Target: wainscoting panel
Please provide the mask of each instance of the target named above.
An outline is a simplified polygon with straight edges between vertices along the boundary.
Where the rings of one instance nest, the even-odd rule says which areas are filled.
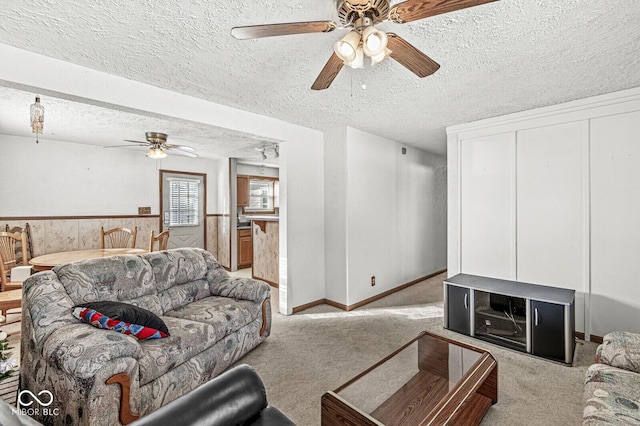
[[[6,224],[11,228],[17,226],[24,227],[26,223],[30,224],[33,252],[33,257],[51,253],[58,252],[100,248],[100,227],[104,226],[105,230],[115,227],[128,227],[132,229],[137,226],[138,230],[135,248],[148,249],[151,229],[158,233],[158,216],[139,217],[111,218],[107,217],[101,218],[59,218],[35,219],[27,218],[20,220],[0,221],[3,230]]]

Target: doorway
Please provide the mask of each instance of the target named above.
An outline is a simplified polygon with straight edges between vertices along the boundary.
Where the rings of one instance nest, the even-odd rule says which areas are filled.
[[[160,231],[169,230],[168,248],[192,247],[205,248],[206,222],[206,174],[165,170],[160,170]]]

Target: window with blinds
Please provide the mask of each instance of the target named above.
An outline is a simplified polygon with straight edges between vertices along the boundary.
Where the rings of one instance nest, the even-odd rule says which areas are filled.
[[[265,180],[251,179],[249,186],[249,204],[246,209],[252,211],[272,211],[274,204],[274,182],[271,180]]]
[[[198,210],[199,212],[199,181],[195,180],[179,179],[169,179],[169,226],[197,226],[199,223]]]

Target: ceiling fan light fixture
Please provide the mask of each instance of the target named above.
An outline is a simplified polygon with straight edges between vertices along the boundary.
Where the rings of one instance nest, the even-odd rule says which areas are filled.
[[[373,26],[368,26],[363,30],[362,37],[364,53],[368,56],[372,57],[376,56],[385,51],[388,42],[388,38],[386,33],[378,30]]]
[[[351,68],[356,69],[364,68],[364,53],[362,48],[361,46],[356,49],[356,55],[355,59],[348,63],[345,64],[351,67]]]
[[[162,159],[167,157],[167,153],[159,146],[152,146],[148,151],[146,155],[148,157],[154,159]]]
[[[360,44],[361,39],[360,34],[356,31],[351,31],[346,35],[342,39],[335,43],[334,50],[337,56],[345,62],[346,64],[355,60],[357,55],[357,51]]]
[[[393,52],[390,49],[386,48],[378,54],[370,57],[372,66],[373,66],[381,62]]]

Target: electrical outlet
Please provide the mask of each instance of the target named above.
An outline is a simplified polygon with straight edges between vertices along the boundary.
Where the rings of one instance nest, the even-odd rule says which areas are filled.
[[[371,279],[371,286],[375,286],[375,276],[372,276]]]

